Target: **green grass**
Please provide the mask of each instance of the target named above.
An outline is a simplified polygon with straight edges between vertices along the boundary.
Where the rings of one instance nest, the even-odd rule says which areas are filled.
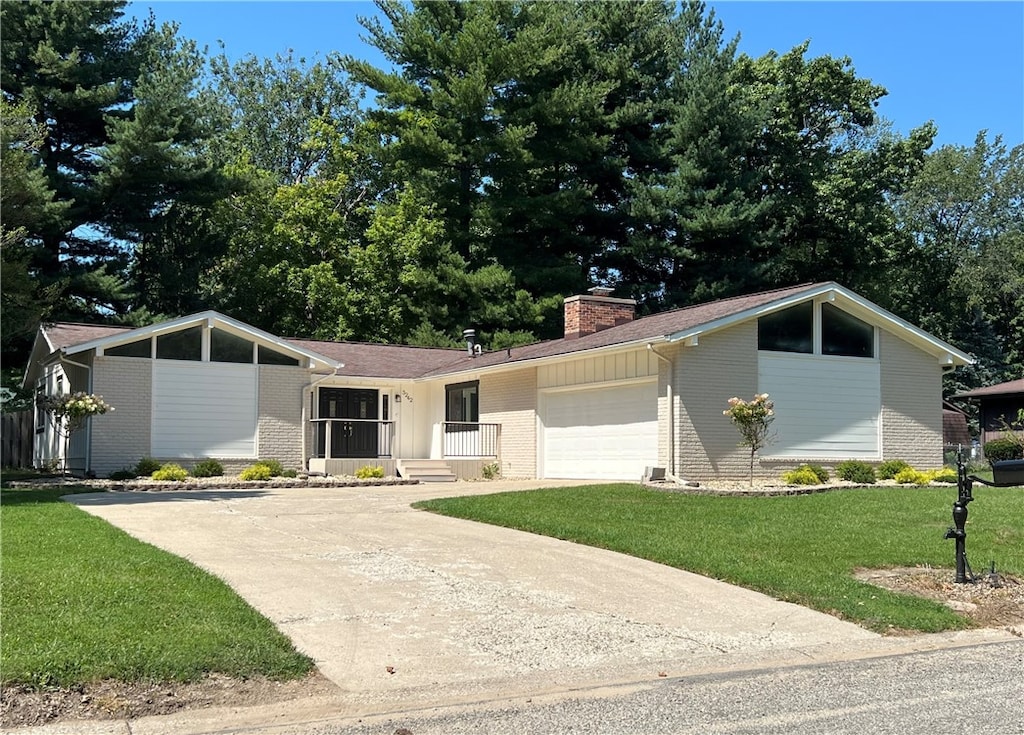
[[[0,501],[2,599],[0,603],[0,682],[48,686],[66,686],[105,679],[128,681],[191,681],[211,671],[242,678],[261,675],[277,679],[299,678],[313,669],[312,660],[296,651],[289,640],[221,581],[184,560],[135,539],[58,498],[76,489],[4,489]],[[5,473],[4,481],[16,478]]]
[[[955,488],[869,488],[810,495],[781,497],[725,497],[672,494],[624,484],[552,489],[425,501],[415,506],[438,513],[509,527],[625,553],[716,578],[835,615],[883,633],[895,629],[934,631],[970,627],[970,621],[940,604],[923,599],[891,593],[853,579],[854,569],[923,565],[953,568],[955,543],[942,537],[950,524]],[[968,522],[967,552],[976,571],[986,570],[991,559],[1003,573],[1024,573],[1024,488],[976,488]]]

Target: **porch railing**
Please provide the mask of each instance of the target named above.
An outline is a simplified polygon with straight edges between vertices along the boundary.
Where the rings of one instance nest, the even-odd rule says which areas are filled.
[[[444,422],[444,457],[498,457],[500,444],[500,424],[469,422]]]
[[[315,458],[391,458],[394,432],[394,425],[392,421],[365,419],[312,419],[315,429]]]

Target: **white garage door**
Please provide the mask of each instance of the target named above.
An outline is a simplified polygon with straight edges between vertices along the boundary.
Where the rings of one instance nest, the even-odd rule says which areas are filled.
[[[658,428],[657,419],[657,383],[653,381],[618,387],[553,392],[542,394],[542,473],[545,478],[641,480],[645,466],[657,465]]]

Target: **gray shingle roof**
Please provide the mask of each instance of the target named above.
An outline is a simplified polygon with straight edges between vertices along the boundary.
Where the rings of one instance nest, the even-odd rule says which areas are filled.
[[[96,325],[90,324],[68,323],[43,324],[43,332],[54,350],[58,350],[121,333],[131,331],[131,327]]]

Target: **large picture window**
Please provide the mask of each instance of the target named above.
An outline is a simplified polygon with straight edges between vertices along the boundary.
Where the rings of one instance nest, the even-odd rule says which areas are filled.
[[[822,338],[822,355],[838,355],[870,358],[874,356],[874,330],[871,325],[828,303],[822,303],[821,308]]]
[[[479,423],[479,381],[465,382],[446,386],[446,421],[458,423]]]

